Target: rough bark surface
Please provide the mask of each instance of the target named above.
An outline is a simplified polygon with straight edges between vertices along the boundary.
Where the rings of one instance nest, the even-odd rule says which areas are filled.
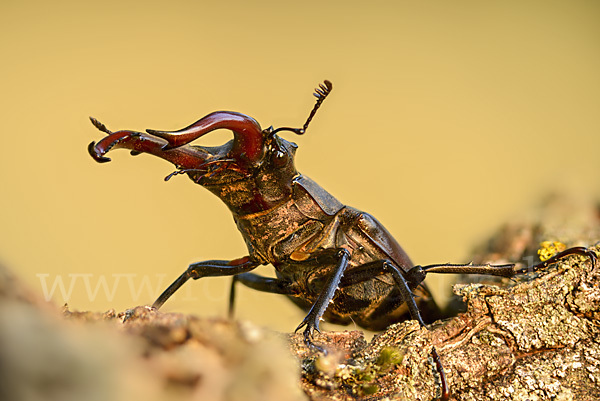
[[[398,399],[431,400],[440,395],[440,378],[431,357],[431,348],[435,346],[442,360],[453,398],[459,400],[600,400],[600,342],[598,320],[600,301],[600,272],[598,268],[592,270],[589,262],[576,257],[567,259],[557,267],[533,280],[520,282],[509,287],[478,284],[456,286],[455,290],[467,301],[468,311],[444,322],[433,325],[430,331],[421,328],[413,321],[393,325],[365,346],[358,340],[350,358],[337,362],[348,366],[333,371],[320,368],[318,357],[306,364],[303,386],[313,400],[349,400],[359,396],[365,400]],[[391,353],[390,348],[402,358],[392,366],[380,362],[382,353]]]
[[[600,266],[593,267],[587,258],[572,256],[538,274],[524,275],[516,279],[456,285],[453,290],[466,304],[466,311],[453,318],[421,328],[413,321],[394,324],[367,343],[361,331],[325,332],[316,336],[316,341],[330,350],[326,356],[304,347],[301,335],[272,333],[248,323],[156,312],[144,306],[120,314],[110,311],[103,313],[60,311],[48,306],[5,270],[0,270],[0,399],[29,400],[111,399],[180,400],[337,400],[434,399],[440,395],[440,376],[431,357],[432,346],[436,348],[443,365],[454,400],[600,400]],[[570,205],[563,200],[553,200],[533,220],[508,225],[485,246],[476,251],[476,261],[503,262],[534,254],[541,240],[559,240],[570,246],[595,244],[600,238],[599,214],[596,205]]]

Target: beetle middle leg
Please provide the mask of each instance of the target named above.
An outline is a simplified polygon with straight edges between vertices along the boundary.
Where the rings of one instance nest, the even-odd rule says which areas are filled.
[[[253,260],[248,256],[230,261],[224,260],[210,260],[191,264],[157,299],[152,306],[158,309],[184,284],[191,278],[196,279],[204,277],[234,275],[247,272],[256,268],[260,263]]]
[[[304,261],[309,262],[319,259],[324,265],[329,260],[335,261],[336,265],[333,272],[328,278],[322,290],[306,316],[295,331],[305,327],[304,334],[304,340],[307,345],[311,347],[316,348],[324,352],[322,348],[316,346],[312,341],[312,337],[315,330],[320,332],[319,323],[323,316],[327,308],[332,301],[336,291],[339,287],[341,279],[347,267],[350,260],[350,252],[343,248],[338,249],[331,249],[325,250],[315,256]]]
[[[266,292],[276,294],[292,296],[298,294],[299,292],[298,286],[291,282],[276,278],[266,277],[253,273],[243,273],[233,276],[230,289],[229,308],[229,317],[233,319],[236,293],[235,289],[237,281],[248,287],[258,291]]]

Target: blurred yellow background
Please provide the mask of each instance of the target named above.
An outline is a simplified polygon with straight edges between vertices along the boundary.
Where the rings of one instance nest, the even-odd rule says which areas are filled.
[[[266,126],[301,126],[314,102],[310,91],[325,78],[334,82],[334,89],[304,137],[283,134],[298,144],[297,167],[345,203],[373,214],[393,233],[416,263],[464,262],[473,246],[487,238],[504,221],[534,207],[548,192],[571,192],[583,198],[599,196],[600,160],[600,2],[589,1],[276,2],[205,2],[199,1],[145,2],[4,1],[0,5],[1,80],[0,219],[0,260],[41,293],[75,309],[102,311],[148,303],[192,262],[210,259],[232,259],[246,255],[246,248],[225,206],[206,190],[179,176],[166,183],[162,179],[174,169],[169,163],[146,155],[133,158],[125,151],[113,152],[111,164],[99,165],[87,154],[87,144],[103,137],[87,120],[91,114],[112,129],[179,129],[216,110],[242,111]],[[303,315],[281,296],[241,290],[237,310],[240,317],[281,330],[293,330]],[[229,278],[213,278],[188,283],[163,309],[209,315],[226,314]],[[200,143],[221,144],[232,135],[224,131],[207,136]],[[450,287],[442,281],[439,289],[446,292]]]

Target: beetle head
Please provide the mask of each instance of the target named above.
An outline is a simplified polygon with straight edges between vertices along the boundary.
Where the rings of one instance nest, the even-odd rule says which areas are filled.
[[[229,183],[253,176],[258,169],[274,169],[293,170],[293,161],[296,145],[277,136],[276,132],[289,131],[302,135],[323,101],[332,89],[332,83],[326,81],[316,89],[317,101],[306,122],[302,128],[284,128],[262,130],[257,121],[248,116],[240,113],[221,111],[209,114],[187,127],[177,131],[161,131],[148,129],[145,133],[130,131],[111,132],[103,124],[92,118],[92,123],[100,130],[109,134],[97,143],[92,142],[88,149],[93,158],[99,162],[111,161],[104,155],[111,150],[118,148],[130,149],[132,154],[149,153],[169,161],[176,165],[178,170],[165,179],[177,174],[187,173],[194,181],[203,185],[211,185]],[[230,129],[234,134],[234,139],[218,147],[203,147],[189,144],[193,141],[216,129]]]

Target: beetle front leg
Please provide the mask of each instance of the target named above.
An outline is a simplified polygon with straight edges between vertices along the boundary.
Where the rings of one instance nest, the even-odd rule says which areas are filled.
[[[247,272],[257,267],[260,263],[253,260],[248,256],[242,258],[230,261],[222,260],[212,260],[195,263],[190,265],[187,270],[178,277],[157,299],[152,306],[158,310],[183,284],[185,284],[191,278],[195,280],[204,277],[209,277],[234,275]]]
[[[312,338],[315,330],[320,332],[319,323],[333,298],[336,290],[338,289],[341,279],[348,265],[350,258],[350,252],[343,248],[336,251],[335,255],[326,254],[322,256],[318,255],[314,258],[333,258],[337,263],[333,273],[328,279],[323,289],[309,311],[307,315],[296,329],[296,332],[303,327],[307,326],[304,332],[304,340],[307,346],[319,349],[325,351],[314,344]]]

